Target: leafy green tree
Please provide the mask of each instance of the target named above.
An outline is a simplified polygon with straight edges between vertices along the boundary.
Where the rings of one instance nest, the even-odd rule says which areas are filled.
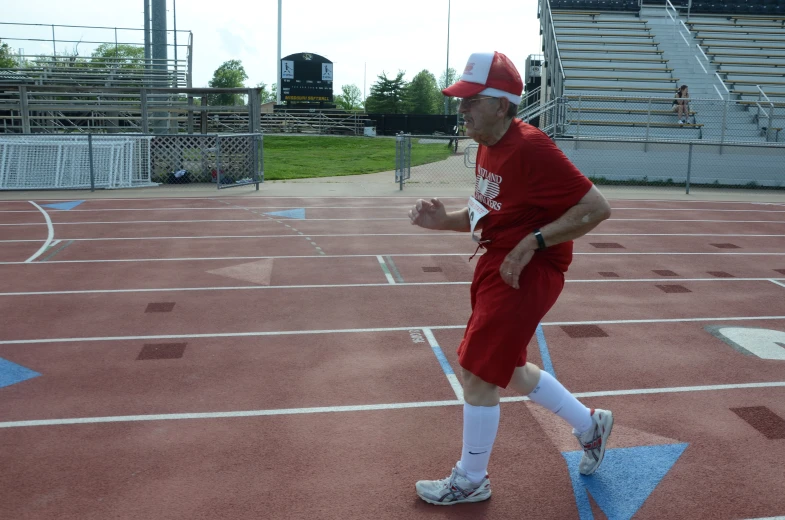
[[[459,77],[455,69],[449,68],[446,72],[441,75],[438,84],[440,90],[446,88],[456,82]],[[447,102],[448,106],[448,114],[457,114],[458,100],[452,97],[449,97]],[[445,101],[442,95],[440,113],[444,113]]]
[[[219,68],[215,70],[213,77],[208,84],[210,88],[244,88],[244,81],[249,78],[240,60],[231,60],[223,63]],[[237,105],[243,104],[243,96],[238,94],[216,94],[210,95],[208,100],[210,105],[218,105],[222,106]]]
[[[359,88],[355,85],[342,85],[342,93],[335,97],[336,104],[341,108],[348,111],[361,110],[363,107],[362,94]]]
[[[126,69],[143,69],[145,64],[145,55],[144,48],[130,45],[117,45],[109,43],[104,43],[95,49],[92,54],[91,66],[100,67],[116,67]]]
[[[366,103],[366,112],[373,113],[380,113],[397,114],[405,112],[404,96],[407,84],[403,78],[405,73],[400,70],[394,79],[388,78],[385,72],[378,76],[378,81],[371,86],[371,94]]]
[[[273,83],[269,92],[267,89],[267,84],[263,82],[259,82],[256,87],[260,90],[260,101],[262,104],[270,102],[277,101],[277,83]]]
[[[432,73],[426,70],[423,70],[415,76],[408,85],[406,92],[406,109],[407,113],[416,114],[438,114],[443,107],[443,97],[437,85],[436,79]]]
[[[13,55],[10,47],[5,43],[0,41],[0,68],[13,68],[17,67],[17,62]]]

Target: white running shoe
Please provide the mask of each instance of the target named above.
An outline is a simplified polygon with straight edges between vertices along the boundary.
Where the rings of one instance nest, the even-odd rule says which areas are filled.
[[[578,439],[584,449],[584,453],[579,465],[579,472],[583,475],[591,475],[596,471],[603,460],[607,445],[607,441],[612,429],[613,423],[613,415],[610,411],[598,409],[591,409],[592,421],[592,426],[585,432],[581,435],[573,429],[573,433]]]
[[[488,475],[478,484],[471,482],[462,471],[454,467],[450,476],[444,479],[431,481],[425,480],[416,482],[416,490],[419,497],[430,504],[439,505],[453,505],[462,503],[486,501],[491,495],[490,479]]]

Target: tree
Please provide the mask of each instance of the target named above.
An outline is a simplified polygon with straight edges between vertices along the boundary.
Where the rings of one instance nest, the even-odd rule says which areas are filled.
[[[407,113],[416,114],[438,114],[443,107],[443,96],[438,88],[435,76],[427,70],[423,70],[414,77],[407,87],[406,96]]]
[[[407,85],[403,78],[404,72],[400,70],[395,79],[389,79],[385,72],[378,76],[378,81],[371,86],[371,94],[366,103],[366,112],[373,113],[381,113],[396,114],[405,112],[404,99],[405,90]]]
[[[0,68],[17,68],[17,60],[13,57],[11,49],[6,43],[0,41]]]
[[[362,94],[359,88],[355,85],[342,85],[342,93],[335,98],[336,104],[341,108],[348,111],[361,110],[363,109]]]
[[[257,83],[257,88],[260,89],[260,101],[262,104],[270,102],[277,101],[277,83],[272,84],[270,92],[267,91],[267,84],[263,82]]]
[[[104,43],[98,47],[93,51],[91,64],[94,66],[105,67],[114,67],[126,69],[140,69],[144,68],[145,60],[145,53],[144,48],[130,45],[117,45],[110,43]]]
[[[210,88],[244,88],[244,82],[248,77],[240,60],[231,60],[223,63],[214,73],[213,77],[208,84]],[[210,105],[226,106],[243,104],[242,95],[225,93],[227,94],[214,94],[210,95],[208,100]]]
[[[444,89],[456,82],[459,77],[454,68],[449,68],[446,72],[441,75],[439,82],[439,89]],[[448,98],[448,114],[457,114],[458,100],[452,97]],[[444,106],[445,102],[443,98],[441,105],[440,113],[444,113]]]

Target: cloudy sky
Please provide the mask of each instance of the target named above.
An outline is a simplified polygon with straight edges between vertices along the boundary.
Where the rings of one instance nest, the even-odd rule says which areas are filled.
[[[472,52],[497,50],[506,54],[514,61],[523,77],[525,58],[541,51],[536,0],[399,0],[384,2],[369,0],[282,0],[282,57],[292,53],[307,52],[323,55],[334,63],[334,89],[337,94],[343,84],[354,84],[368,94],[371,85],[382,71],[394,76],[401,69],[408,80],[424,68],[438,77],[445,69],[447,58],[448,3],[450,7],[449,64],[460,73]],[[230,59],[241,59],[248,75],[247,86],[276,82],[278,0],[167,0],[169,30],[173,29],[173,14],[176,1],[177,29],[193,32],[193,87],[205,87],[217,66]],[[1,22],[143,28],[143,0],[0,0]],[[23,48],[26,54],[51,53],[52,27],[21,27],[2,24],[0,28],[0,37],[15,49]],[[94,41],[115,41],[115,30],[59,28],[55,32],[57,40]],[[143,32],[118,30],[119,42],[143,42]],[[78,47],[79,55],[89,55],[95,44],[81,43]],[[73,50],[75,43],[60,43],[57,51]],[[178,32],[178,45],[187,42],[187,33]],[[22,41],[11,38],[39,39],[44,41]],[[185,55],[185,48],[180,46],[179,57]]]

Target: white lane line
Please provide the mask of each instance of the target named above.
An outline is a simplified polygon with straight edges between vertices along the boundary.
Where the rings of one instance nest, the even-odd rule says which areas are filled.
[[[82,226],[89,225],[146,224],[157,223],[163,224],[202,223],[250,222],[263,223],[268,221],[256,219],[201,219],[181,220],[137,220],[103,221],[56,222],[55,226],[68,225],[78,225]],[[708,220],[688,219],[648,219],[626,218],[610,218],[607,222],[621,221],[644,222],[698,222],[721,223],[785,223],[781,220],[765,220],[761,221],[713,219]],[[356,221],[360,222],[371,221],[409,221],[407,217],[368,217],[364,218],[312,218],[298,219],[298,222],[307,221]],[[0,224],[0,226],[30,226],[40,224],[33,222],[28,223],[16,223]],[[26,210],[23,212],[32,213],[32,211]]]
[[[41,212],[44,216],[47,225],[48,233],[47,239],[37,252],[25,261],[24,263],[31,263],[42,254],[49,248],[54,236],[54,230],[52,222],[50,217],[46,211],[36,203],[32,201],[27,201],[31,204]]]
[[[201,201],[210,200],[226,203],[224,199],[232,200],[241,199],[251,199],[256,201],[273,200],[304,200],[317,199],[322,200],[326,198],[332,200],[348,199],[352,200],[361,199],[366,200],[370,199],[377,200],[407,200],[413,196],[406,194],[391,196],[370,196],[366,195],[354,196],[287,196],[272,194],[268,195],[261,194],[257,195],[239,195],[228,197],[215,197],[210,195],[199,197],[158,197],[142,199],[133,197],[123,198],[108,198],[90,199],[91,202],[96,200],[103,201],[126,201],[145,202],[196,200]],[[647,199],[614,197],[609,200],[621,201],[629,203],[652,202],[672,204],[738,204],[773,205],[785,204],[785,202],[773,202],[745,200],[725,201],[687,199],[683,200],[671,199]],[[49,202],[70,202],[70,199],[55,198],[57,199],[39,199]],[[465,197],[439,197],[442,199],[465,201]],[[25,202],[17,199],[0,199],[0,202]]]
[[[285,234],[269,234],[267,235],[215,235],[171,236],[116,237],[97,237],[67,238],[67,240],[78,241],[102,241],[185,240],[208,239],[228,239],[295,238],[301,235]],[[657,234],[639,233],[594,233],[585,236],[643,237],[647,236],[688,237],[743,237],[758,238],[785,237],[785,234],[762,234],[758,235],[741,233],[735,234],[677,234],[661,233]],[[427,238],[440,237],[451,237],[465,239],[463,235],[452,232],[447,233],[422,231],[413,233],[347,233],[311,234],[310,237],[371,237],[375,236],[386,237],[414,236]],[[14,243],[39,242],[35,239],[11,239],[7,240],[0,240],[0,243]]]
[[[142,211],[146,212],[157,211],[180,211],[184,212],[193,211],[254,211],[258,210],[264,212],[271,210],[284,210],[297,209],[298,206],[272,206],[258,207],[251,206],[247,207],[235,205],[229,205],[225,207],[176,207],[160,208],[156,207],[140,208],[114,208],[92,209],[73,209],[68,211],[72,213],[90,213],[136,211]],[[347,209],[351,210],[364,209],[372,210],[385,209],[407,209],[412,205],[408,204],[400,204],[402,205],[384,206],[367,206],[363,207],[351,206],[299,206],[305,209],[336,209],[343,210]],[[0,210],[0,213],[30,213],[33,211],[27,210]]]
[[[349,329],[293,330],[285,331],[267,331],[185,334],[150,335],[142,336],[121,336],[25,339],[0,341],[0,345],[65,343],[154,340],[253,337],[300,335],[366,333],[408,331],[415,329],[446,330],[453,329],[465,329],[465,324],[455,325],[392,327]],[[705,317],[683,318],[639,319],[615,320],[596,320],[561,322],[544,322],[541,326],[600,325],[618,325],[651,324],[704,322],[760,321],[773,320],[785,320],[785,316],[743,316],[741,317]]]
[[[778,382],[744,383],[735,384],[709,385],[681,387],[659,388],[652,388],[587,392],[577,392],[573,394],[576,398],[604,397],[655,394],[691,392],[762,388],[779,387],[785,387],[785,381]],[[528,398],[521,396],[501,398],[501,402],[512,402],[528,400]]]
[[[251,286],[216,286],[194,287],[107,289],[63,290],[53,291],[0,292],[0,297],[65,295],[98,294],[153,293],[164,292],[228,291],[243,290],[285,290],[308,289],[358,288],[375,287],[387,287],[394,285],[401,287],[470,285],[472,281],[406,282],[390,281],[388,276],[388,283],[322,284]],[[611,278],[606,279],[565,280],[566,283],[626,283],[679,282],[733,282],[768,281],[785,287],[783,283],[777,281],[785,278],[692,278],[662,277],[664,278],[632,279]]]
[[[170,211],[229,210],[256,210],[265,212],[269,210],[278,210],[297,209],[298,205],[274,206],[244,206],[229,204],[225,207],[162,207],[132,208],[108,208],[78,209],[68,210],[72,212],[91,212],[150,211]],[[686,208],[659,208],[637,207],[611,207],[612,210],[663,212],[674,211],[698,211],[706,213],[738,213],[742,212],[753,213],[785,213],[785,210],[746,209]],[[307,209],[343,209],[360,210],[393,209],[408,208],[412,205],[407,201],[402,201],[400,205],[348,206],[298,206]],[[14,213],[29,212],[29,210],[0,210],[0,213]]]
[[[113,259],[63,260],[47,262],[48,265],[62,263],[118,263],[141,262],[193,261],[244,260],[277,259],[328,258],[351,258],[374,257],[380,256],[375,254],[344,254],[342,255],[288,255],[213,257],[163,258]],[[717,256],[785,256],[785,252],[699,252],[695,253],[687,252],[574,252],[573,256]],[[462,252],[464,253],[385,253],[381,256],[404,257],[458,256],[464,256],[469,257],[472,253]],[[25,262],[0,262],[0,265],[14,265],[25,264]],[[38,265],[34,263],[30,265]]]
[[[617,236],[622,237],[645,236],[649,236],[653,237],[657,236],[678,237],[785,237],[785,234],[759,234],[737,233],[590,233],[584,236]]]
[[[431,408],[455,406],[463,406],[463,400],[450,400],[448,401],[434,401],[322,407],[230,411],[224,412],[184,413],[91,417],[12,421],[0,422],[0,428],[10,428],[127,422],[177,420],[219,419],[249,417],[278,416],[308,414],[390,410],[420,408]],[[651,394],[749,389],[764,388],[785,387],[785,382],[765,382],[761,383],[735,384],[661,388],[653,388],[574,393],[575,398],[647,395]],[[529,400],[527,397],[504,397],[501,402],[506,403]]]
[[[750,209],[709,209],[703,208],[699,209],[691,208],[652,208],[630,207],[611,207],[612,211],[623,210],[646,211],[689,211],[712,212],[740,212],[763,213],[785,213],[785,210],[772,210]]]
[[[415,236],[427,237],[428,238],[442,236],[465,238],[453,233],[363,233],[341,234],[313,234],[306,236],[302,231],[296,231],[297,234],[247,235],[171,236],[122,237],[71,238],[67,240],[88,242],[91,241],[143,241],[152,240],[156,241],[179,240],[190,240],[211,239],[215,240],[232,239],[280,239],[305,237],[309,242],[311,237],[342,237],[404,236],[408,237]],[[38,242],[40,240],[30,239],[11,239],[9,240],[0,240],[0,243],[15,243]]]
[[[167,414],[78,418],[0,422],[0,428],[84,424],[115,422],[152,421],[167,420],[206,419],[269,416],[319,413],[368,411],[431,407],[439,407],[455,405],[459,401],[431,401],[428,402],[392,403],[386,404],[301,408],[262,410],[198,413]]]
[[[768,279],[768,281],[769,281],[780,286],[785,287],[785,283],[783,283],[779,281],[776,280],[778,279]]]
[[[255,219],[206,219],[204,220],[155,220],[147,221],[143,220],[123,221],[95,221],[73,222],[57,222],[53,224],[57,226],[74,225],[84,226],[89,225],[107,225],[130,224],[149,224],[153,223],[170,224],[195,223],[216,223],[239,222],[245,222],[266,223],[270,221]],[[309,218],[303,219],[299,219],[298,222],[307,221],[402,221],[410,221],[407,217],[402,218],[398,217],[380,218],[369,217],[367,218],[337,218],[329,219],[325,218],[317,219]],[[24,226],[39,225],[36,223],[14,223],[10,224],[0,224],[0,226]]]
[[[383,257],[377,254],[377,259],[384,273],[389,285],[395,285],[396,283]]]
[[[697,222],[720,223],[776,223],[785,224],[785,220],[736,220],[714,219],[659,219],[637,218],[609,218],[605,222],[617,221],[618,222],[624,221],[625,222]]]
[[[171,224],[194,223],[204,223],[249,222],[264,223],[269,221],[254,219],[194,219],[192,220],[133,220],[109,221],[54,222],[55,226],[76,225],[84,226],[92,225],[152,224],[150,223]],[[727,220],[721,219],[717,220],[679,219],[648,219],[626,218],[610,218],[606,222],[692,222],[723,223],[775,223],[784,224],[785,220]],[[312,218],[298,219],[298,222],[347,221],[356,221],[360,222],[371,221],[410,221],[405,217],[369,217],[365,218]],[[39,223],[18,223],[0,224],[0,226],[33,226]],[[33,211],[23,211],[27,213],[33,213]]]

